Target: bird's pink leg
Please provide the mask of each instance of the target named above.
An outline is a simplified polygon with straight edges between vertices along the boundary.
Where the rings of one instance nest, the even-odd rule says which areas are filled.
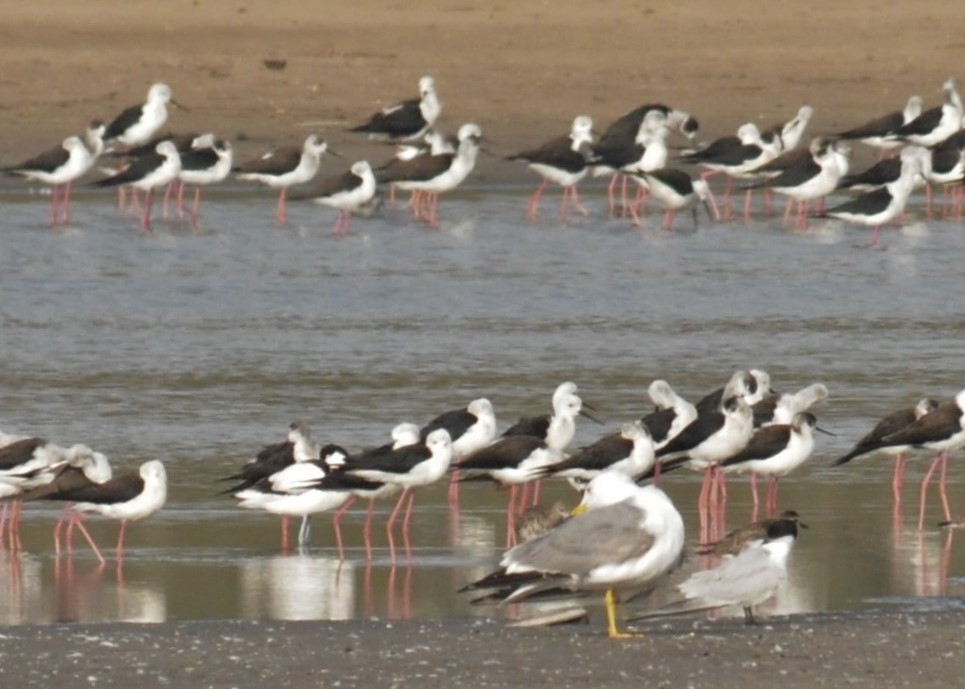
[[[96,544],[83,524],[82,520],[78,517],[74,522],[74,523],[84,536],[101,565],[105,564],[105,560]]]
[[[536,507],[539,503],[542,482],[540,479],[536,479],[533,486],[532,495],[533,495],[531,505]]]
[[[127,520],[125,519],[121,521],[121,526],[119,532],[118,543],[117,541],[116,556],[119,561],[123,558],[123,553],[124,541],[126,532],[127,524]]]
[[[927,489],[928,484],[942,459],[942,455],[940,454],[933,459],[933,460],[922,482],[920,490],[920,508],[918,528],[919,531],[923,530],[925,509],[926,505]]]
[[[283,515],[281,521],[281,548],[282,552],[287,552],[290,550],[289,529],[290,518],[286,515]]]
[[[521,484],[521,487],[517,496],[516,503],[514,507],[514,515],[522,515],[528,503],[531,487],[531,483],[527,481]]]
[[[624,214],[625,216],[627,209],[632,217],[631,224],[636,227],[640,227],[641,224],[637,210],[636,204],[629,204],[629,206],[624,206]]]
[[[63,508],[57,522],[56,522],[53,534],[54,539],[55,555],[59,557],[61,550],[61,542],[60,537],[65,521],[74,517],[71,509],[71,505],[68,503]]]
[[[71,220],[72,185],[72,181],[66,184],[63,211],[63,224],[66,226],[70,224]]]
[[[948,459],[949,455],[948,451],[943,451],[941,454],[941,466],[939,487],[940,491],[940,496],[942,501],[944,513],[944,517],[946,521],[951,521],[951,514],[946,489],[946,478]]]
[[[749,222],[751,215],[752,189],[748,188],[745,193],[744,212],[744,219],[745,223]]]
[[[875,226],[872,233],[871,248],[877,248],[879,244],[881,228],[880,224],[879,226]]]
[[[183,222],[185,218],[184,195],[186,186],[184,182],[178,179],[175,183],[177,186],[177,192],[176,203],[179,221]],[[198,187],[199,191],[200,187]]]
[[[342,518],[349,508],[356,502],[357,498],[356,496],[352,496],[343,506],[338,509],[333,517],[332,523],[335,533],[338,553],[340,561],[344,559],[344,553],[343,544],[340,527],[340,523]]]
[[[390,551],[390,556],[393,563],[396,561],[395,553],[395,546],[393,532],[395,520],[403,503],[408,496],[410,489],[406,487],[402,492],[386,524],[386,528]]]
[[[517,484],[510,484],[507,508],[507,520],[506,543],[507,548],[515,544],[516,540],[515,513],[516,509],[515,505],[516,501]]]
[[[769,188],[765,188],[764,193],[764,209],[766,218],[770,218],[772,214],[773,198],[773,192]]]
[[[548,184],[548,180],[544,179],[530,199],[528,206],[527,216],[529,220],[535,220],[538,216],[538,208],[540,199]]]
[[[926,206],[926,217],[931,218],[933,214],[933,195],[932,184],[925,182]]]
[[[191,213],[192,225],[195,230],[198,228],[200,203],[201,197],[201,186],[197,186]]]
[[[702,512],[704,508],[704,503],[706,498],[707,490],[708,476],[705,470],[705,472],[702,480],[701,489],[698,496],[698,511]]]
[[[137,187],[131,187],[131,196],[129,208],[131,217],[135,217],[139,212],[141,203]]]
[[[565,223],[568,219],[568,202],[570,194],[572,187],[563,187],[563,193],[559,215],[561,222]]]
[[[718,464],[715,469],[715,474],[720,505],[726,506],[727,497],[726,476],[721,467]]]
[[[801,201],[799,204],[799,210],[796,225],[797,229],[802,230],[806,229],[807,225],[807,214],[809,203],[808,201]]]
[[[731,200],[733,188],[733,177],[728,176],[725,188],[724,201],[724,218],[728,220],[731,218]]]
[[[166,221],[168,220],[168,209],[171,198],[175,191],[176,181],[172,181],[166,186],[162,205],[162,219]]]
[[[785,224],[789,222],[792,214],[794,199],[790,197],[788,197],[783,218],[783,221]]]
[[[18,500],[13,503],[9,525],[9,533],[8,535],[10,548],[14,550],[19,550],[21,546],[20,534],[19,533],[23,506],[21,501]]]
[[[280,192],[276,212],[276,223],[277,227],[282,228],[286,226],[287,222],[287,212],[286,205],[287,187],[283,187]]]
[[[892,483],[893,497],[895,503],[900,503],[902,499],[902,493],[905,462],[905,458],[903,454],[899,453],[896,457]]]
[[[570,199],[573,203],[574,208],[576,208],[585,219],[590,213],[580,200],[580,193],[576,189],[575,183],[570,190]]]
[[[414,491],[410,491],[405,517],[403,521],[403,540],[406,551],[407,558],[410,562],[412,559],[410,532],[410,525],[414,502]]]
[[[673,221],[677,213],[677,209],[668,209],[665,213],[664,217],[663,228],[664,231],[670,231],[672,227]]]
[[[638,214],[646,216],[647,208],[650,196],[648,191],[644,186],[640,185],[638,187],[636,198],[634,202],[631,206]]]
[[[608,201],[608,211],[609,217],[613,217],[614,215],[616,204],[615,193],[615,189],[621,175],[619,173],[615,173],[611,176],[611,180],[607,187]]]
[[[622,217],[626,217],[627,211],[629,204],[628,188],[629,180],[629,176],[622,173],[616,173],[621,179],[621,193]]]
[[[414,190],[410,193],[410,197],[407,205],[409,209],[412,214],[414,219],[418,219],[419,215],[418,204],[419,194],[420,194],[419,190]]]
[[[759,504],[759,500],[757,488],[757,482],[756,473],[751,472],[750,479],[750,485],[752,496],[752,507],[755,512],[757,511]]]
[[[719,510],[716,516],[717,533],[715,535],[717,540],[722,537],[725,531],[726,513],[728,495],[726,481],[726,476],[719,464],[717,470],[718,484],[720,496],[719,506]]]
[[[371,530],[371,525],[374,513],[375,497],[369,500],[369,505],[367,510],[366,519],[363,528],[363,537],[366,553],[366,557],[367,561],[371,561],[372,557]]]

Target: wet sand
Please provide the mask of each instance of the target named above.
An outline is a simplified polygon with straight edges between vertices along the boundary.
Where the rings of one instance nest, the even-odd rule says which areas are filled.
[[[508,629],[499,622],[432,621],[414,622],[188,622],[147,626],[119,624],[0,628],[0,685],[44,689],[91,687],[293,688],[310,687],[500,687],[609,688],[668,687],[766,689],[777,687],[956,687],[965,658],[965,611],[934,613],[869,613],[847,616],[830,614],[771,619],[751,628],[735,618],[713,622],[680,619],[648,626],[649,638],[624,641],[607,640],[599,624],[562,628]]]
[[[213,130],[236,140],[239,158],[255,154],[266,146],[297,142],[318,130],[351,157],[384,157],[386,152],[345,132],[377,108],[414,94],[419,75],[434,74],[445,108],[441,124],[451,131],[467,119],[481,123],[496,154],[508,153],[565,132],[575,114],[591,113],[601,127],[630,108],[655,100],[686,109],[702,120],[701,140],[731,132],[744,120],[768,124],[789,118],[803,102],[817,109],[811,133],[848,127],[901,106],[915,92],[935,106],[943,79],[961,69],[965,4],[933,0],[884,6],[876,2],[695,2],[675,4],[547,2],[505,3],[358,2],[313,5],[296,1],[172,0],[166,3],[44,0],[31,3],[3,2],[0,47],[5,72],[0,80],[0,163],[19,161],[82,129],[91,118],[110,119],[123,108],[141,101],[151,81],[166,80],[190,111],[173,113],[172,129]],[[604,637],[598,618],[591,626],[513,631],[496,621],[297,623],[197,622],[154,625],[81,625],[0,628],[0,685],[23,687],[218,687],[423,686],[684,687],[949,687],[958,683],[963,665],[965,612],[817,615],[776,619],[753,629],[731,620],[713,623],[678,620],[656,626],[647,641],[613,642]],[[527,176],[520,168],[485,160],[481,180]],[[284,70],[266,69],[265,58],[285,59]]]
[[[0,41],[4,72],[0,82],[0,163],[17,162],[83,129],[91,118],[111,119],[125,107],[142,102],[151,81],[166,80],[189,112],[173,111],[169,126],[176,131],[214,131],[235,141],[239,159],[261,153],[267,146],[301,142],[309,131],[318,131],[351,158],[385,159],[389,152],[345,131],[379,108],[416,94],[419,75],[433,73],[444,108],[439,126],[453,132],[463,121],[478,121],[497,156],[528,148],[567,131],[575,115],[592,114],[600,130],[622,113],[654,100],[690,111],[702,121],[701,140],[731,133],[746,120],[768,126],[789,119],[804,102],[816,108],[810,133],[833,131],[903,107],[910,94],[921,94],[927,107],[940,104],[942,80],[961,69],[965,4],[933,0],[883,7],[873,0],[759,3],[745,0],[642,4],[623,0],[604,4],[575,2],[471,3],[398,2],[374,0],[318,5],[291,0],[257,3],[240,0],[170,0],[166,3],[46,0],[32,3],[4,2]],[[481,161],[477,182],[529,179],[524,167],[489,159]],[[283,70],[267,69],[264,59],[285,60]],[[329,161],[326,171],[338,170],[342,162]]]

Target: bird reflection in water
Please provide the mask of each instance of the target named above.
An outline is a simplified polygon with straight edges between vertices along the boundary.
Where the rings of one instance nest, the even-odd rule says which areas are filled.
[[[350,562],[331,557],[321,557],[301,553],[296,555],[249,559],[240,563],[242,598],[241,606],[245,617],[287,620],[343,620],[353,618],[355,613],[355,566]]]
[[[132,585],[125,582],[120,562],[115,570],[116,578],[111,582],[106,565],[99,564],[93,569],[78,575],[75,568],[75,558],[71,555],[53,558],[54,576],[54,622],[90,622],[108,619],[127,622],[159,623],[167,620],[167,600],[163,589],[158,582],[141,582]],[[43,606],[34,606],[32,614],[36,616]]]

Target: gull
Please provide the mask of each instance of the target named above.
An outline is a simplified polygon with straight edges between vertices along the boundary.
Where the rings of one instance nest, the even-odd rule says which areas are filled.
[[[696,572],[677,587],[684,598],[630,619],[635,620],[669,614],[677,614],[737,605],[742,606],[747,624],[755,624],[754,608],[771,598],[787,578],[787,560],[798,535],[798,519],[779,519],[768,527],[765,538],[751,543],[735,556],[726,558],[715,568]]]
[[[509,590],[504,602],[517,602],[542,591],[561,588],[573,591],[604,590],[608,636],[617,640],[635,636],[619,630],[617,623],[617,590],[652,587],[679,564],[684,546],[684,524],[681,516],[666,493],[654,486],[638,486],[622,472],[605,472],[590,481],[575,515],[547,534],[516,546],[505,553],[500,563],[500,570],[468,586],[462,590],[495,589]]]

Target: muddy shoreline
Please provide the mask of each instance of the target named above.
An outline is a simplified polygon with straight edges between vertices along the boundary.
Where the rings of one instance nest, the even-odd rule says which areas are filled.
[[[745,689],[783,687],[955,687],[965,660],[965,609],[940,612],[874,612],[777,617],[748,628],[737,617],[716,621],[679,619],[646,625],[647,638],[624,641],[607,640],[599,622],[556,628],[512,629],[497,620],[360,621],[346,622],[176,622],[153,625],[120,624],[28,626],[0,628],[0,681],[5,686],[52,689],[87,686],[110,687],[393,687],[400,686],[445,687],[627,687],[741,687]]]

